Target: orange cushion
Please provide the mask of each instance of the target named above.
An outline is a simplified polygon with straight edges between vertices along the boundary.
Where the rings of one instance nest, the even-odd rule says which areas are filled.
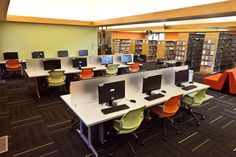
[[[236,71],[233,71],[229,73],[229,92],[232,94],[236,94]]]

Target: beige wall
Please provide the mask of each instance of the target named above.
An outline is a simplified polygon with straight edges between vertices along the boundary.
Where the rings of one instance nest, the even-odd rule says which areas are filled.
[[[57,25],[41,24],[19,23],[10,23],[0,22],[0,60],[4,59],[3,58],[3,52],[12,51],[17,51],[20,59],[32,58],[31,51],[39,51],[41,50],[45,52],[45,57],[49,58],[50,57],[57,57],[57,50],[68,50],[70,56],[78,56],[78,50],[83,49],[89,49],[89,55],[97,55],[97,48],[91,49],[93,44],[97,45],[97,32],[96,27],[69,26],[65,25]]]

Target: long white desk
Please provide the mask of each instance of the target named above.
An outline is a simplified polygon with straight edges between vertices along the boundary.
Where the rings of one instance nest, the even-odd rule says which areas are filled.
[[[71,94],[61,96],[62,99],[79,118],[81,122],[80,125],[80,129],[77,129],[77,131],[89,148],[94,154],[95,156],[99,156],[98,155],[92,144],[92,131],[91,127],[97,125],[99,126],[99,141],[103,144],[104,142],[103,123],[110,120],[120,117],[129,111],[140,107],[144,105],[146,105],[147,108],[160,104],[164,102],[173,96],[175,96],[179,94],[183,94],[184,95],[192,93],[202,89],[209,88],[209,86],[202,84],[198,83],[194,83],[194,85],[198,87],[191,90],[186,91],[181,88],[176,86],[172,83],[171,82],[168,86],[168,82],[163,86],[162,86],[160,90],[152,91],[155,93],[160,93],[162,92],[160,91],[165,89],[166,93],[162,93],[166,96],[152,101],[148,101],[143,98],[147,95],[141,93],[139,89],[135,92],[130,92],[126,94],[126,98],[117,101],[119,106],[119,104],[127,104],[129,107],[129,109],[124,110],[104,115],[101,111],[101,109],[108,108],[106,105],[102,105],[98,104],[98,99],[93,99],[92,98],[90,102],[78,103],[77,99],[73,99],[73,89]],[[89,128],[88,129],[88,136],[84,135],[83,129],[84,125]],[[133,103],[129,101],[131,99],[135,99],[137,103]],[[136,87],[125,87],[128,88],[132,88],[136,89]],[[148,72],[146,74],[150,76],[150,72]],[[153,76],[156,72],[154,70]],[[170,75],[166,75],[167,78]],[[124,79],[121,76],[120,79]],[[118,81],[115,79],[114,77],[114,81]],[[75,88],[77,89],[77,87],[75,84]],[[84,96],[84,99],[86,99],[86,96]],[[98,90],[96,89],[91,89],[94,90]],[[188,83],[184,84],[188,85]],[[125,89],[128,90],[129,92],[129,89]],[[125,78],[130,79],[128,75],[129,78]],[[127,81],[126,79],[124,80]],[[82,99],[81,102],[83,101]]]

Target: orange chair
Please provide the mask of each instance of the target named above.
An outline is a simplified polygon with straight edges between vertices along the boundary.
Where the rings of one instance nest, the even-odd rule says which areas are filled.
[[[164,135],[163,139],[166,140],[167,140],[166,124],[166,120],[168,120],[172,123],[169,125],[176,129],[178,134],[180,133],[179,128],[172,124],[174,123],[173,119],[170,118],[175,115],[178,110],[180,106],[180,101],[182,96],[182,95],[183,94],[179,95],[172,97],[163,104],[163,106],[158,105],[151,108],[150,111],[158,116],[162,121],[161,120],[161,125],[163,129]]]
[[[139,70],[139,63],[134,63],[130,65],[129,70],[131,72],[138,72]]]
[[[94,75],[93,68],[85,68],[87,69],[82,69],[82,70],[79,75],[80,79],[85,80],[83,79],[88,79],[93,78]]]
[[[19,60],[15,59],[13,60],[7,60],[6,63],[6,68],[8,72],[13,72],[13,76],[14,75],[16,71],[20,71],[21,70],[21,66]]]
[[[229,75],[229,92],[232,94],[236,94],[236,68],[235,70],[230,72]]]
[[[228,81],[228,74],[232,71],[236,70],[236,68],[234,69],[226,70],[222,73],[217,74],[213,75],[203,78],[202,83],[205,84],[209,85],[212,89],[219,90],[219,91],[223,89],[223,87],[229,83],[225,81]]]

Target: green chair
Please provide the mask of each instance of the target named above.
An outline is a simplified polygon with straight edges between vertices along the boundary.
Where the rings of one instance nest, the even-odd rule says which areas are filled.
[[[115,120],[113,124],[114,129],[116,130],[119,135],[122,135],[120,140],[114,144],[114,145],[110,150],[109,156],[113,156],[113,155],[112,151],[123,141],[127,143],[130,149],[131,149],[134,156],[136,155],[136,153],[134,149],[127,138],[126,139],[125,135],[132,134],[137,138],[139,137],[133,132],[137,129],[138,129],[141,124],[141,123],[144,118],[144,114],[145,106],[142,107],[138,108],[139,109],[132,110],[127,113],[119,120]]]
[[[108,75],[117,75],[118,71],[118,64],[110,64],[107,66],[106,73]]]
[[[196,115],[200,115],[203,120],[205,119],[205,116],[202,114],[195,111],[194,112],[192,108],[197,107],[198,107],[204,102],[205,98],[205,94],[207,89],[203,89],[201,90],[200,90],[196,92],[189,94],[183,97],[181,101],[184,105],[184,109],[188,110],[187,111],[187,114],[191,114],[194,118],[196,120],[198,127],[200,124],[200,122]]]
[[[50,71],[49,74],[50,74],[47,79],[49,89],[50,88],[59,88],[57,89],[61,88],[65,91],[63,92],[66,92],[66,88],[65,83],[66,79],[65,75],[65,71]],[[53,95],[58,91],[56,90],[51,94]]]

